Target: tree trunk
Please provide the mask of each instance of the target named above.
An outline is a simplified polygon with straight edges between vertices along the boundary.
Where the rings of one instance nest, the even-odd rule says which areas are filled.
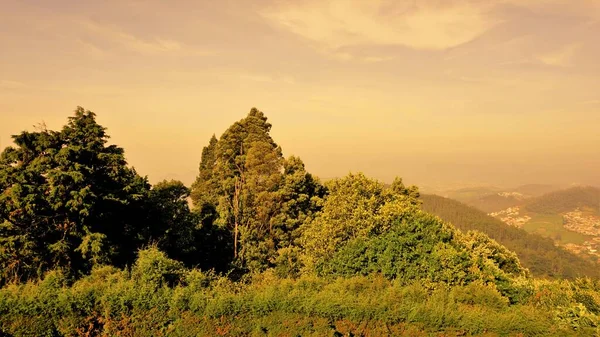
[[[234,258],[238,258],[238,235],[239,231],[240,211],[241,202],[240,197],[244,183],[244,166],[236,164],[238,168],[240,176],[235,176],[234,193],[233,201],[234,221]],[[240,146],[240,154],[244,154],[243,142]]]
[[[238,258],[238,241],[240,210],[240,196],[241,192],[242,182],[240,178],[236,177],[235,180],[235,186],[233,202],[234,220],[234,258]]]
[[[236,219],[234,227],[234,258],[237,258],[237,254],[238,248],[237,250],[238,236],[238,223]]]

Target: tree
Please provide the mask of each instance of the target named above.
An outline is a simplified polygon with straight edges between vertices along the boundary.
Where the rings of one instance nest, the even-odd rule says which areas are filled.
[[[182,182],[173,180],[169,181],[165,180],[154,185],[150,191],[148,203],[148,221],[150,225],[148,234],[146,234],[150,241],[171,258],[183,261],[189,261],[192,256],[195,255],[197,248],[195,243],[196,218],[190,210],[188,202],[190,191]]]
[[[322,211],[317,214],[314,219],[304,225],[301,241],[302,246],[305,252],[304,262],[309,269],[318,268],[323,263],[332,257],[335,252],[348,242],[357,238],[364,238],[386,232],[394,222],[408,214],[414,213],[418,209],[419,201],[416,196],[418,193],[415,187],[407,189],[401,184],[401,180],[397,180],[391,188],[386,188],[383,183],[367,178],[363,173],[351,174],[343,178],[331,180],[327,185],[329,193],[324,200]]]
[[[473,256],[483,263],[491,264],[506,273],[515,276],[529,276],[529,271],[522,266],[516,254],[481,232],[475,231],[468,231],[467,233],[460,236],[460,241],[470,252],[471,250]]]
[[[204,207],[192,212],[189,205],[190,190],[182,182],[173,180],[161,182],[153,186],[148,199],[147,208],[149,232],[144,235],[148,238],[148,242],[167,254],[169,258],[180,261],[190,267],[199,267],[205,270],[214,270],[220,272],[227,272],[231,262],[231,243],[227,232],[221,228],[212,225],[217,215],[209,203],[203,203]]]
[[[300,240],[303,224],[311,221],[321,209],[324,198],[328,190],[321,184],[319,180],[306,171],[304,164],[300,158],[292,156],[285,160],[283,182],[278,192],[281,204],[278,214],[271,219],[275,244],[275,254],[270,260],[278,275],[282,277],[299,276],[302,266],[301,261],[302,249]]]
[[[198,208],[202,208],[203,205],[212,204],[217,204],[217,193],[215,193],[218,186],[213,175],[216,158],[215,159],[215,154],[218,141],[214,133],[209,141],[209,145],[203,148],[201,158],[201,162],[199,166],[199,174],[190,191],[190,196],[193,202]]]
[[[281,172],[283,159],[280,148],[269,135],[271,127],[263,113],[253,108],[246,118],[233,124],[220,138],[214,147],[214,160],[210,144],[203,155],[201,166],[213,169],[211,174],[201,172],[197,180],[196,187],[211,186],[215,189],[194,192],[195,195],[199,195],[206,200],[216,201],[215,207],[219,216],[216,224],[227,228],[233,232],[234,256],[243,265],[250,265],[250,268],[257,268],[264,263],[266,253],[273,248],[269,233],[269,219],[277,210],[276,192],[281,179]]]
[[[280,212],[270,221],[272,221],[278,248],[282,248],[299,245],[298,240],[301,234],[300,229],[301,225],[307,221],[310,221],[321,208],[323,199],[327,193],[327,189],[322,185],[318,179],[306,171],[304,163],[299,157],[292,156],[284,161],[284,168],[283,181],[278,192],[281,203]]]
[[[282,151],[270,136],[271,125],[263,113],[253,107],[246,118],[235,123],[226,130],[218,140],[213,136],[208,146],[203,149],[199,175],[192,188],[192,197],[196,209],[215,210],[218,215],[215,219],[215,225],[228,229],[232,233],[234,259],[243,267],[252,270],[262,270],[273,265],[279,249],[291,245],[296,231],[304,218],[315,211],[314,197],[323,192],[318,182],[305,171],[303,163],[293,156],[287,163],[283,158]]]
[[[97,123],[93,112],[78,108],[60,132],[47,130],[44,126],[35,132],[24,132],[12,137],[16,146],[4,150],[0,160],[0,187],[2,191],[0,198],[0,263],[4,281],[9,277],[25,278],[39,275],[49,268],[62,267],[78,272],[85,271],[95,263],[108,262],[121,265],[132,260],[135,251],[145,239],[139,235],[145,225],[141,220],[144,201],[148,194],[150,187],[146,179],[139,176],[134,169],[127,167],[123,149],[113,145],[107,145],[108,137],[106,129]]]

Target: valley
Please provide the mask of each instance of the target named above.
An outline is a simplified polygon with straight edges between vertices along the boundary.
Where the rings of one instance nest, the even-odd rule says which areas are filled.
[[[510,226],[551,239],[557,245],[575,254],[590,257],[600,262],[600,189],[589,186],[578,186],[562,189],[556,187],[552,191],[550,185],[528,185],[512,189],[502,190],[495,188],[471,188],[468,193],[464,190],[446,192],[447,195],[455,196],[458,200],[478,209]]]

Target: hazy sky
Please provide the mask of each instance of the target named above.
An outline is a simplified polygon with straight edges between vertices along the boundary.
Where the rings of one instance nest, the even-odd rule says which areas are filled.
[[[430,1],[324,0],[286,1],[266,0],[132,1],[0,0],[0,146],[7,146],[11,135],[44,120],[50,128],[60,128],[78,104],[97,113],[99,122],[108,128],[113,142],[125,148],[128,161],[152,181],[171,177],[190,183],[195,177],[202,149],[214,132],[217,136],[254,106],[265,112],[273,125],[272,135],[287,155],[300,155],[310,171],[322,177],[340,176],[356,170],[387,181],[397,175],[414,184],[484,183],[508,185],[532,182],[567,183],[600,183],[600,0],[434,0]]]

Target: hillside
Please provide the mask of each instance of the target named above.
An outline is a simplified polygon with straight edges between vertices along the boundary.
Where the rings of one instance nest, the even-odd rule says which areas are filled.
[[[540,196],[545,194],[550,193],[559,189],[560,188],[554,185],[540,184],[528,184],[515,187],[513,192],[517,192],[527,196],[534,197]]]
[[[485,196],[494,194],[498,193],[502,191],[502,189],[497,187],[491,186],[481,186],[477,187],[469,187],[444,191],[440,193],[434,193],[449,198],[463,202],[471,201],[472,200],[476,200]]]
[[[600,189],[589,186],[578,186],[567,189],[548,193],[528,201],[524,206],[524,210],[528,212],[543,214],[557,214],[572,211],[577,208],[581,208],[593,213],[600,214]]]
[[[557,190],[558,186],[543,184],[528,184],[510,188],[502,188],[490,186],[471,187],[451,190],[442,190],[424,189],[423,191],[428,194],[433,194],[456,200],[478,209],[486,213],[499,212],[508,208],[523,205],[528,200]]]
[[[496,193],[494,194],[486,195],[479,198],[465,201],[465,203],[482,211],[486,213],[496,212],[512,207],[517,206],[523,203],[523,198],[518,195],[514,195],[507,193]]]
[[[491,186],[468,187],[459,189],[445,190],[423,189],[423,193],[437,195],[456,200],[468,205],[476,208],[486,213],[498,212],[514,206],[519,206],[523,204],[525,200],[540,195],[549,191],[553,191],[555,188],[549,185],[530,184],[521,186],[514,188],[502,188]]]
[[[582,276],[599,277],[600,273],[596,264],[555,246],[553,240],[529,233],[524,230],[506,225],[501,221],[489,216],[483,212],[458,201],[434,195],[422,195],[423,204],[421,209],[438,216],[463,231],[475,230],[483,232],[517,254],[525,267],[529,268],[534,275],[540,277],[549,277],[553,278],[560,277],[572,278]]]
[[[532,198],[538,197],[547,193],[555,191],[558,188],[552,185],[536,184],[527,184],[515,188],[507,189],[501,192],[490,193],[473,199],[465,200],[463,202],[487,213],[497,212],[508,208],[522,205]]]

